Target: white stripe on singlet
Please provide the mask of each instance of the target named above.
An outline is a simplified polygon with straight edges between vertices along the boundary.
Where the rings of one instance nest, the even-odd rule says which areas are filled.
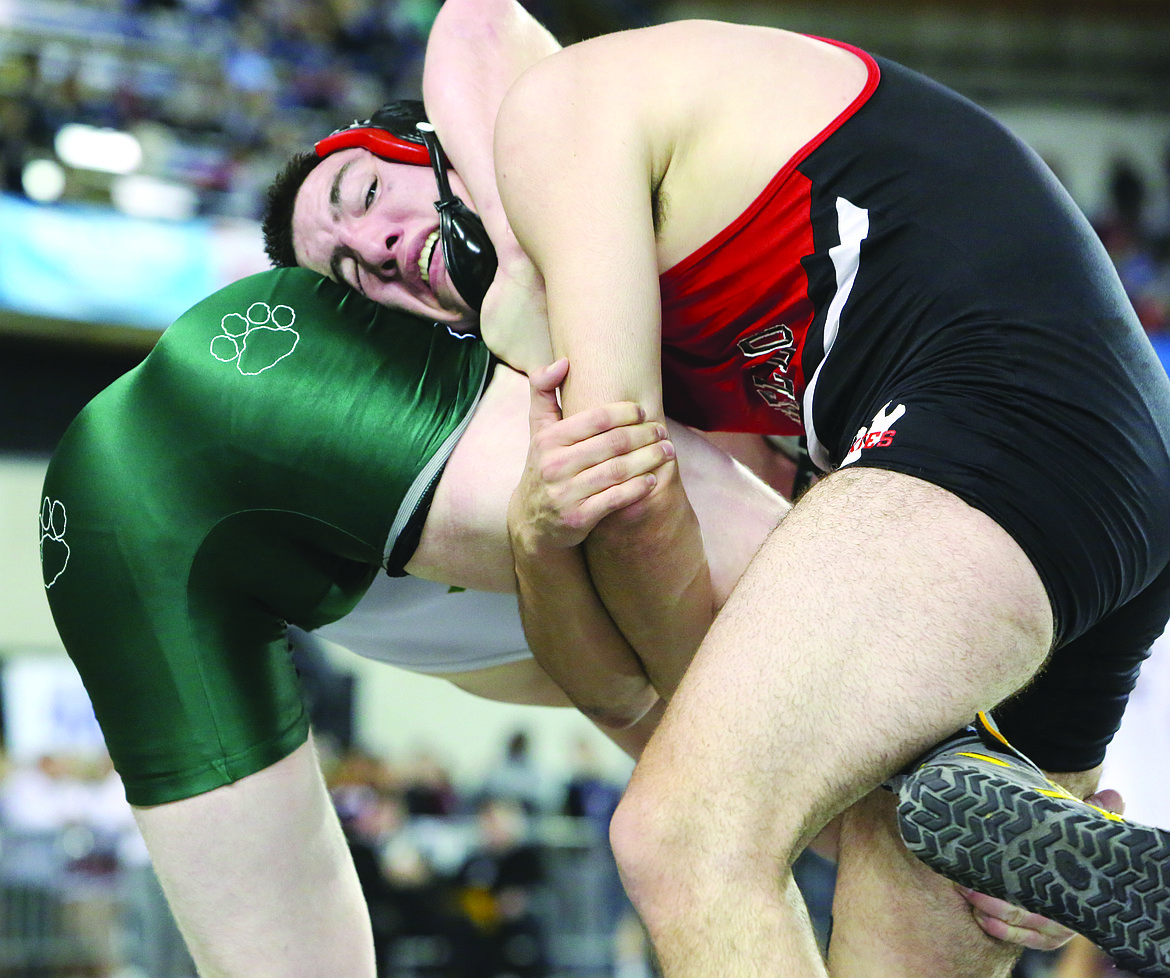
[[[809,457],[821,471],[829,471],[832,461],[816,434],[814,422],[814,399],[817,380],[835,342],[843,309],[849,297],[859,269],[861,244],[869,232],[869,212],[838,196],[836,203],[840,244],[829,248],[829,256],[835,269],[837,289],[828,307],[823,335],[824,354],[804,392],[803,399],[803,412]]]

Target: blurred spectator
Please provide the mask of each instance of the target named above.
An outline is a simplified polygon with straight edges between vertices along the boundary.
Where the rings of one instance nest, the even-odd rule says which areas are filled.
[[[480,940],[479,967],[467,978],[544,978],[549,972],[546,938],[538,911],[539,891],[545,880],[541,849],[529,839],[526,811],[516,799],[486,797],[478,804],[476,821],[478,832],[477,844],[457,876],[462,909],[478,933]]]
[[[572,753],[572,772],[565,788],[563,814],[581,821],[589,826],[594,852],[592,870],[587,884],[595,888],[595,897],[601,910],[600,928],[611,936],[614,978],[650,978],[650,946],[648,937],[624,890],[609,841],[609,826],[623,791],[623,786],[604,773],[591,741],[583,737],[574,742]]]
[[[484,781],[485,796],[516,801],[530,815],[547,810],[547,781],[538,769],[532,756],[529,736],[526,731],[518,730],[510,735],[506,743],[503,756],[497,765],[488,772]]]
[[[1109,204],[1095,222],[1095,227],[1111,258],[1142,324],[1148,332],[1156,333],[1166,329],[1170,306],[1165,265],[1155,245],[1147,212],[1149,193],[1146,179],[1134,163],[1124,158],[1113,160],[1108,176]]]
[[[597,755],[590,741],[583,737],[574,742],[572,750],[572,772],[566,786],[563,812],[566,816],[589,819],[604,837],[608,832],[609,823],[622,795],[623,787],[603,772]]]
[[[46,755],[30,765],[15,765],[0,787],[0,816],[14,851],[4,854],[0,899],[17,899],[20,905],[36,907],[45,918],[60,920],[55,938],[69,953],[78,974],[110,977],[125,963],[117,875],[124,841],[138,834],[130,808],[124,799],[121,784],[108,760]]]
[[[32,110],[28,102],[17,96],[0,94],[0,191],[23,195],[23,170],[31,155],[32,135]]]
[[[453,785],[450,773],[432,749],[421,745],[414,752],[403,772],[403,792],[411,816],[453,816],[459,808],[459,799]]]
[[[455,912],[448,882],[437,872],[411,831],[411,820],[403,797],[395,790],[366,788],[359,803],[351,794],[348,814],[343,815],[343,825],[362,890],[368,906],[375,944],[378,975],[388,974],[398,948],[409,938],[429,941],[428,961],[445,973],[461,976],[469,972],[468,956],[477,939],[467,921]]]

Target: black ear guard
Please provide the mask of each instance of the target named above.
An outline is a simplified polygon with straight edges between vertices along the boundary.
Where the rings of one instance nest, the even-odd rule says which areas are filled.
[[[480,310],[485,294],[493,279],[498,265],[497,256],[481,220],[450,188],[445,157],[433,128],[427,123],[420,123],[417,127],[424,141],[436,179],[440,198],[434,205],[440,216],[440,234],[449,275],[462,298],[476,311]]]
[[[478,313],[497,268],[497,256],[480,218],[451,190],[446,171],[447,162],[432,126],[424,122],[417,123],[414,132],[399,134],[378,125],[370,119],[337,131],[314,145],[317,155],[323,157],[345,148],[360,147],[390,161],[418,165],[430,165],[434,172],[440,196],[434,205],[440,216],[440,238],[446,267],[452,283],[465,302]]]

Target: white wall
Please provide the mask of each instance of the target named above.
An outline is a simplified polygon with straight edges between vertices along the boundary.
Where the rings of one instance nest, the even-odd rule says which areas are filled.
[[[0,655],[16,650],[59,649],[59,644],[49,611],[39,567],[39,524],[40,496],[46,465],[46,460],[0,456]]]
[[[346,653],[334,661],[359,676],[358,726],[362,742],[394,761],[406,760],[420,744],[435,748],[458,783],[474,786],[481,774],[500,758],[505,741],[516,729],[528,730],[536,763],[554,785],[563,782],[568,775],[574,744],[581,737],[593,745],[598,762],[613,778],[624,780],[633,763],[580,714],[570,709],[516,706],[490,702],[461,691],[440,678],[415,674]]]

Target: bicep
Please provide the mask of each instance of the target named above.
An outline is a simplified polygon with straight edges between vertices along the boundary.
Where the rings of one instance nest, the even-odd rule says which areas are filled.
[[[651,417],[661,417],[660,344],[660,306],[651,193],[656,166],[652,132],[646,127],[642,102],[605,75],[598,50],[582,44],[546,60],[527,73],[508,93],[497,120],[495,143],[497,180],[513,231],[544,278],[553,354],[568,357],[571,370],[562,394],[567,415],[599,403],[630,399],[641,403]]]

